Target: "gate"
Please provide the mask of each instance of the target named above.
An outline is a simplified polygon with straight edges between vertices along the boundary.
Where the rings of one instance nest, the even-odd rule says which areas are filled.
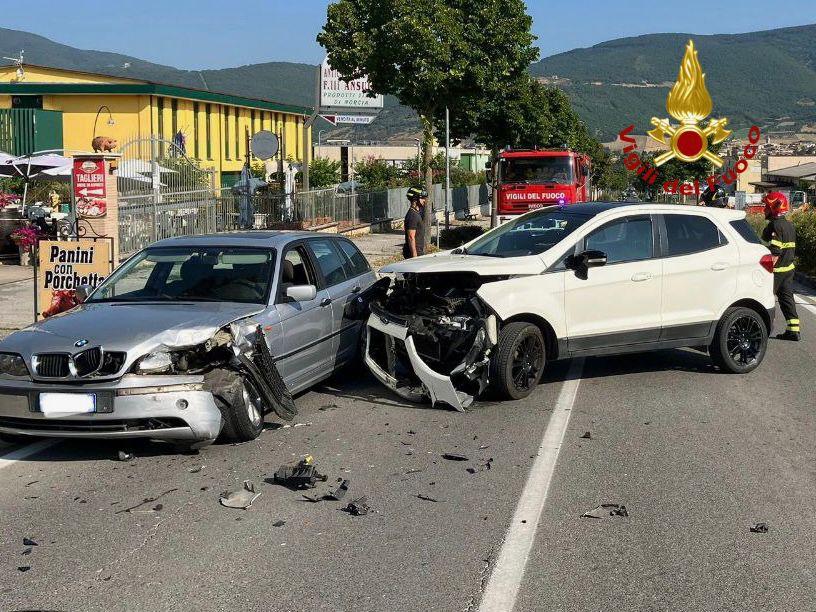
[[[152,136],[132,139],[120,147],[121,157],[116,171],[119,196],[119,242],[121,255],[129,254],[163,238],[217,232],[217,201],[213,171],[200,168],[177,143]]]

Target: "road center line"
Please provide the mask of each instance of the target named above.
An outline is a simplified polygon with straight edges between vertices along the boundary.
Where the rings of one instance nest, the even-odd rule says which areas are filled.
[[[16,462],[39,452],[57,443],[58,439],[44,439],[16,449],[4,455],[0,456],[0,470],[10,466]]]
[[[482,597],[479,612],[510,612],[514,607],[542,511],[544,507],[553,473],[569,422],[583,370],[584,358],[573,359],[566,380],[562,387],[540,445],[538,455],[532,466],[498,557]]]

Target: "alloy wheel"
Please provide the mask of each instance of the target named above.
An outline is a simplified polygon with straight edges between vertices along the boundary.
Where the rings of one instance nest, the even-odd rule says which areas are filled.
[[[516,389],[523,391],[529,390],[536,382],[543,363],[544,353],[543,347],[536,336],[532,335],[528,335],[519,342],[514,351],[511,368],[511,374],[514,385]]]
[[[727,331],[726,346],[729,357],[737,364],[741,366],[753,365],[757,360],[762,348],[763,333],[760,322],[756,318],[746,315],[734,320]]]

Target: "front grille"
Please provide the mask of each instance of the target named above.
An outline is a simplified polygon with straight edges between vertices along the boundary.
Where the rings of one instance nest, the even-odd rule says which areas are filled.
[[[36,367],[36,372],[39,376],[53,378],[63,378],[69,376],[69,356],[66,354],[41,354],[37,356]]]
[[[77,375],[80,376],[86,376],[98,370],[102,362],[102,351],[99,347],[95,347],[77,354],[73,357]]]
[[[123,366],[126,359],[126,353],[122,352],[105,352],[102,365],[99,369],[98,374],[101,375],[115,375]]]

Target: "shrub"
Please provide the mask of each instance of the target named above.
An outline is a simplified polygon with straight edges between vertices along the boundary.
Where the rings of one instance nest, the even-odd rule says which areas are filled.
[[[449,249],[458,247],[470,241],[484,233],[483,227],[472,225],[461,225],[442,230],[440,237],[440,244],[442,248]]]

